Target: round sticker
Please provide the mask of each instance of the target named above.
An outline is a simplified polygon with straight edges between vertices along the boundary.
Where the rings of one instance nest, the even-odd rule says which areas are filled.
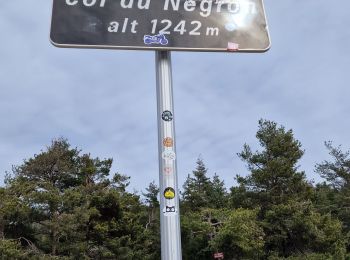
[[[166,147],[172,147],[173,145],[173,139],[169,137],[165,138],[163,141],[163,145]]]
[[[167,110],[163,112],[162,114],[162,118],[165,122],[166,120],[167,122],[172,120],[173,118],[173,114],[171,113],[172,112]]]
[[[175,160],[176,156],[174,152],[172,151],[164,151],[162,154],[162,158],[165,160]]]
[[[173,173],[173,168],[169,166],[165,166],[167,167],[164,167],[164,174],[169,175]]]
[[[164,191],[164,196],[166,199],[170,199],[169,200],[174,198],[175,196],[175,190],[173,188],[169,187],[167,187]]]

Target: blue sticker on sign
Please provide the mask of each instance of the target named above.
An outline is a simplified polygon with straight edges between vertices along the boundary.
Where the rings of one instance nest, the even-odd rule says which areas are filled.
[[[156,35],[144,35],[144,43],[148,45],[155,44],[167,45],[168,44],[168,40],[166,38],[164,34],[160,34]]]

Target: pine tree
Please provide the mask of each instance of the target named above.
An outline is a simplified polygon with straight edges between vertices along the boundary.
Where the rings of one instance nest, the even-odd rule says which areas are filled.
[[[7,179],[7,186],[0,190],[3,199],[0,203],[0,232],[5,239],[0,240],[0,252],[8,254],[23,254],[20,249],[24,249],[26,254],[32,254],[35,259],[156,259],[159,255],[159,250],[154,250],[159,244],[158,233],[147,228],[148,213],[146,207],[142,205],[139,195],[127,192],[130,177],[119,174],[110,175],[112,159],[91,158],[90,154],[82,154],[77,148],[71,148],[67,140],[63,139],[53,140],[51,145],[44,151],[27,160],[21,165],[14,168],[14,174]]]
[[[147,236],[147,248],[151,257],[148,259],[160,259],[160,230],[160,206],[158,198],[159,193],[159,189],[153,180],[146,189],[147,193],[143,193],[147,207],[148,214],[145,227]]]
[[[345,231],[348,232],[350,238],[350,151],[342,151],[341,146],[335,147],[333,146],[332,142],[325,142],[325,145],[328,150],[331,157],[332,157],[332,161],[328,161],[326,160],[321,163],[316,165],[316,171],[321,177],[326,179],[326,183],[322,185],[318,185],[318,189],[316,191],[316,204],[321,211],[325,213],[331,213],[337,216],[341,220],[343,221]],[[350,242],[348,248],[350,251]]]
[[[329,152],[334,162],[326,161],[316,165],[316,172],[319,173],[322,178],[325,178],[328,183],[335,189],[339,190],[350,189],[350,151],[343,152],[341,149],[341,146],[335,147],[332,144],[332,142],[325,142],[325,145]]]
[[[219,176],[215,173],[210,184],[210,188],[208,193],[209,197],[209,203],[211,206],[211,208],[215,208],[217,209],[224,208],[228,206],[228,202],[227,193],[224,181],[221,180]]]
[[[237,176],[237,180],[239,184],[245,187],[246,191],[252,195],[252,198],[260,207],[267,208],[272,205],[286,202],[291,199],[305,199],[309,197],[311,193],[311,185],[306,180],[305,173],[298,170],[297,162],[305,152],[301,149],[301,143],[297,140],[295,140],[292,130],[286,131],[283,126],[279,127],[275,122],[264,120],[260,120],[258,130],[256,136],[264,150],[253,152],[246,143],[242,152],[238,154],[241,159],[247,163],[248,168],[251,172],[249,176],[245,177]]]
[[[145,193],[143,193],[143,195],[145,198],[146,204],[151,208],[159,208],[159,199],[158,201],[159,189],[157,185],[156,185],[154,181],[150,183],[146,189],[147,192]]]
[[[198,159],[196,163],[197,164],[196,168],[193,172],[193,177],[188,175],[183,187],[182,199],[184,208],[191,210],[197,210],[203,207],[210,207],[210,199],[211,185],[210,178],[207,177],[207,169],[202,159]]]
[[[256,137],[264,150],[253,152],[248,145],[244,145],[244,150],[238,155],[247,163],[250,174],[246,177],[237,176],[239,189],[231,189],[231,196],[239,195],[245,197],[244,203],[259,209],[259,218],[265,234],[265,250],[266,256],[290,257],[299,252],[307,252],[322,253],[329,252],[333,255],[338,251],[344,250],[344,242],[340,222],[330,216],[317,213],[311,202],[312,187],[306,180],[304,172],[298,171],[297,161],[302,157],[304,152],[301,148],[301,143],[295,139],[292,130],[286,131],[283,126],[279,126],[273,121],[260,120]],[[231,201],[238,201],[234,197]]]

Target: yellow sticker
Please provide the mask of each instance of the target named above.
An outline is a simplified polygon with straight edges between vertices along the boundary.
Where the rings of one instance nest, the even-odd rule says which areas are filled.
[[[175,190],[173,188],[169,187],[167,187],[164,191],[164,197],[167,199],[173,199],[175,196]]]

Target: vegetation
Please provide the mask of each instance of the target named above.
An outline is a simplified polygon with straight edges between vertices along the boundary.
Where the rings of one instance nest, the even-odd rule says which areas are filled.
[[[264,259],[268,260],[287,259],[310,259],[350,260],[350,153],[335,146],[330,142],[325,143],[331,158],[317,164],[314,169],[325,181],[315,185],[307,180],[304,172],[299,170],[298,163],[304,153],[300,142],[294,138],[293,131],[266,120],[260,120],[256,137],[262,149],[254,151],[246,144],[238,155],[247,166],[249,173],[245,176],[236,176],[237,185],[227,190],[224,183],[217,174],[210,175],[202,159],[197,160],[195,170],[186,178],[181,195],[181,214],[183,260],[197,260],[213,259],[214,252],[223,252],[226,259]],[[159,189],[153,181],[142,194],[128,192],[129,177],[118,173],[111,174],[112,159],[94,158],[71,146],[66,139],[57,139],[43,151],[14,168],[12,173],[6,176],[5,186],[0,189],[0,259],[153,259],[160,259],[159,208]]]

